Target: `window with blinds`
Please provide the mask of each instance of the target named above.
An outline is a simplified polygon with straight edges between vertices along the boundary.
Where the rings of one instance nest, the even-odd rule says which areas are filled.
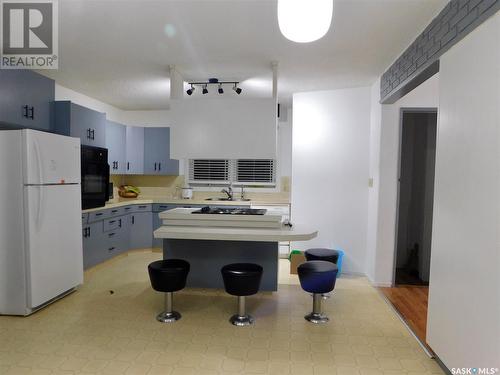
[[[262,186],[274,186],[276,182],[276,161],[272,159],[238,159],[234,160],[228,159],[191,159],[189,162],[189,182],[193,184],[203,185],[204,184],[212,184],[212,185],[233,183],[237,185]]]
[[[190,181],[194,182],[219,183],[230,182],[229,171],[229,160],[221,159],[191,159],[189,166],[189,177]]]
[[[275,183],[275,163],[273,159],[237,159],[236,162],[236,182],[249,183],[249,184],[258,183]]]

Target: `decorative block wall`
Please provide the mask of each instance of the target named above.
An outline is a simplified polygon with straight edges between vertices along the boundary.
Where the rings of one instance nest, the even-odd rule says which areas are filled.
[[[381,77],[381,103],[388,103],[393,102],[399,98],[397,94],[405,85],[438,60],[441,55],[488,18],[500,9],[500,0],[451,0],[416,39],[390,67]]]

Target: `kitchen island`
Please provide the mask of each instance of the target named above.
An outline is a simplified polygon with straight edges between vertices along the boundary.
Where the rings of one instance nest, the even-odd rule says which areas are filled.
[[[309,228],[294,226],[290,227],[283,224],[281,216],[270,212],[252,214],[240,209],[229,209],[219,212],[203,212],[198,208],[177,208],[159,214],[163,226],[154,231],[155,238],[163,239],[163,259],[179,258],[187,260],[191,265],[187,283],[188,287],[207,288],[224,288],[220,270],[226,264],[243,262],[260,264],[264,270],[261,285],[261,290],[270,291],[276,291],[278,286],[279,241],[307,241],[317,236],[317,231]]]

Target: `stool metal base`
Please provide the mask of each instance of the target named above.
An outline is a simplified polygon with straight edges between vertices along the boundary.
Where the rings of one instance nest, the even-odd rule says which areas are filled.
[[[181,319],[181,315],[178,311],[173,311],[173,293],[171,292],[166,292],[165,295],[165,310],[156,316],[157,321],[164,323],[171,323]]]
[[[251,316],[247,314],[246,315],[242,315],[234,314],[229,320],[233,325],[238,326],[248,326],[254,324],[254,318]]]
[[[312,323],[319,324],[327,323],[329,320],[329,318],[324,314],[312,312],[304,317],[306,320]]]
[[[157,315],[156,319],[160,322],[165,323],[170,323],[174,322],[178,320],[182,317],[180,313],[175,311],[171,311],[169,312],[165,311]]]
[[[327,294],[313,294],[313,311],[304,317],[306,320],[312,323],[319,324],[327,323],[330,319],[323,313],[322,306],[322,300],[330,297],[325,295]]]

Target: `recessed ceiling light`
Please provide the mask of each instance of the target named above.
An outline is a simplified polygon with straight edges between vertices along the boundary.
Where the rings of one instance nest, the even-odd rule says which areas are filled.
[[[295,42],[302,43],[312,42],[321,38],[327,33],[331,25],[333,10],[333,0],[278,0],[278,22],[281,33],[288,39]]]

